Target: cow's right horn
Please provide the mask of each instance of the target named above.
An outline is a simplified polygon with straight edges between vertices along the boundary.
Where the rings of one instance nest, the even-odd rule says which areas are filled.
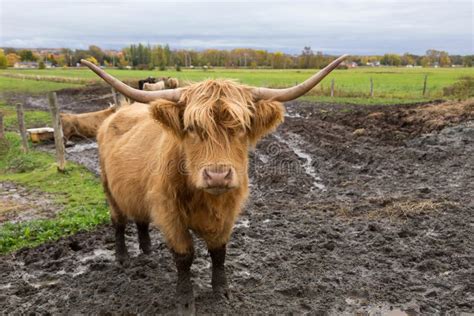
[[[103,70],[87,60],[81,59],[81,63],[89,68],[105,81],[116,90],[125,96],[135,101],[144,103],[148,103],[158,99],[163,99],[175,102],[179,101],[181,94],[182,90],[181,88],[175,89],[155,91],[144,91],[133,88],[127,85],[109,74]]]
[[[261,88],[253,88],[252,93],[255,100],[273,100],[283,102],[293,100],[303,95],[309,91],[319,83],[323,79],[333,70],[346,59],[348,55],[343,55],[333,61],[328,65],[322,69],[316,74],[311,77],[305,81],[295,86],[288,88],[283,89]]]

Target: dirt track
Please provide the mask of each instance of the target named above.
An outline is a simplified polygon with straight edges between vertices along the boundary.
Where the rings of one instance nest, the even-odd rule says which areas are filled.
[[[287,121],[272,135],[263,140],[251,156],[251,183],[252,195],[229,244],[227,263],[233,298],[229,303],[214,300],[210,284],[210,260],[200,241],[193,266],[197,313],[301,313],[338,315],[365,312],[370,314],[394,312],[429,315],[474,312],[473,223],[474,161],[474,105],[444,105],[384,107],[358,107],[294,102],[289,104]],[[174,313],[175,267],[158,230],[152,232],[153,253],[149,258],[139,254],[134,230],[130,224],[127,243],[134,257],[129,268],[120,268],[113,260],[113,236],[111,227],[106,226],[33,249],[26,249],[0,259],[0,310],[8,313],[33,311],[43,313],[113,313],[134,314]],[[89,144],[83,152],[79,149],[70,158],[90,161],[87,167],[97,171],[95,146]]]

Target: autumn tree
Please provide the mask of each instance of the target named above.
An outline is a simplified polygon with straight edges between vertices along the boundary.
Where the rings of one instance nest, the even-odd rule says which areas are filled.
[[[414,65],[416,62],[416,57],[414,55],[407,53],[405,53],[401,58],[401,64],[405,66],[408,65]]]
[[[18,54],[14,53],[10,53],[6,55],[7,63],[8,67],[13,67],[15,64],[16,63],[21,61],[21,57]]]
[[[104,59],[105,55],[101,48],[95,45],[90,45],[89,48],[89,54],[96,59],[99,64],[103,64]]]
[[[96,58],[92,56],[90,56],[84,59],[94,64],[95,65],[99,65],[99,64]]]

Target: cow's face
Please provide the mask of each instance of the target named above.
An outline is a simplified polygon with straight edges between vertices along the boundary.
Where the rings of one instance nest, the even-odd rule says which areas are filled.
[[[243,87],[231,82],[224,81],[220,82],[212,81],[212,84],[203,83],[201,89],[185,93],[184,97],[180,103],[159,100],[151,104],[151,112],[155,119],[174,135],[177,141],[181,143],[184,153],[184,170],[187,174],[191,184],[196,188],[204,190],[209,193],[218,194],[226,192],[247,183],[248,161],[248,151],[260,138],[272,130],[283,121],[284,110],[281,103],[266,101],[253,102],[247,90]]]
[[[74,133],[75,129],[75,126],[73,121],[74,119],[71,115],[63,113],[61,113],[60,116],[61,124],[63,132],[63,136],[65,141],[68,141]]]

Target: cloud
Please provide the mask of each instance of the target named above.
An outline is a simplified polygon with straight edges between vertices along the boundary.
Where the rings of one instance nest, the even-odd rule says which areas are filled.
[[[134,1],[88,0],[84,1],[32,0],[1,0],[0,46],[29,47],[60,47],[83,48],[93,43],[105,48],[120,48],[131,43],[169,43],[172,47],[200,49],[214,47],[218,48],[251,47],[290,52],[299,52],[304,45],[329,53],[362,53],[407,52],[421,53],[430,48],[443,49],[453,53],[473,53],[473,27],[472,4],[470,0],[435,1],[416,0],[410,1],[376,0],[268,1],[160,1],[142,0]]]

